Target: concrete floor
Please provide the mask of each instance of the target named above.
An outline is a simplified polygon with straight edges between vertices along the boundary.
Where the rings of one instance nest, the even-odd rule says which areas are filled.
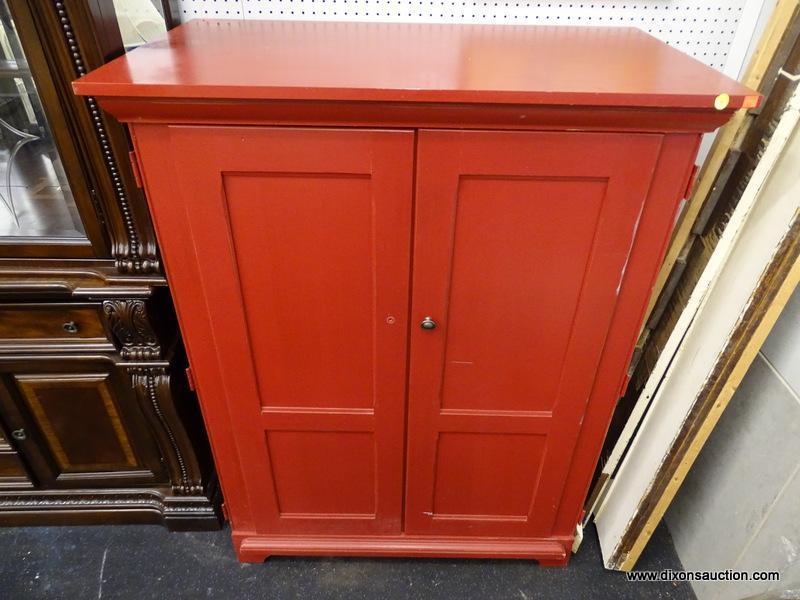
[[[271,558],[263,564],[240,564],[235,559],[227,531],[207,533],[170,533],[157,526],[100,526],[86,527],[0,528],[0,598],[19,600],[33,598],[96,599],[129,598],[230,598],[238,600],[254,598],[285,599],[372,599],[385,600],[407,598],[430,600],[511,599],[694,599],[689,584],[653,583],[628,583],[622,573],[603,570],[595,531],[588,531],[582,546],[567,568],[541,568],[531,561],[495,560]],[[663,527],[658,529],[639,564],[640,569],[681,569],[667,530]]]

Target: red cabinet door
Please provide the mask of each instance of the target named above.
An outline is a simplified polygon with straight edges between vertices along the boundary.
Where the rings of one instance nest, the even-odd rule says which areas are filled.
[[[409,270],[414,133],[403,131],[332,130],[246,127],[139,127],[135,131],[152,210],[159,230],[171,229],[163,239],[165,259],[234,526],[238,531],[276,534],[397,533],[401,531]]]
[[[550,536],[587,401],[591,392],[639,218],[662,140],[658,135],[586,133],[420,131],[418,143],[411,324],[406,516],[406,532],[414,534],[507,536]],[[437,324],[432,330],[419,326],[427,316]]]

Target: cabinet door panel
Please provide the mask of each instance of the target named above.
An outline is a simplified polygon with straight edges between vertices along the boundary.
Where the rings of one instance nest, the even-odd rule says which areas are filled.
[[[406,524],[408,533],[549,536],[583,416],[590,395],[635,232],[661,144],[661,136],[625,134],[425,131],[419,133],[410,366]],[[418,324],[428,315],[439,325],[434,329],[421,329]]]
[[[149,484],[166,480],[163,467],[133,393],[115,370],[87,362],[76,369],[72,364],[73,371],[49,371],[58,364],[31,364],[23,371],[4,374],[0,388],[0,403],[9,422],[9,427],[25,433],[22,441],[17,442],[20,451],[26,458],[38,483],[56,488],[71,488]]]
[[[162,241],[165,261],[226,492],[236,527],[267,533],[398,533],[401,521],[413,147],[412,132],[239,128],[170,127],[159,130],[138,127],[135,134],[144,158],[162,155],[152,148],[168,135],[177,187],[162,181],[160,165],[143,164],[152,209],[158,228],[184,229],[190,239],[168,236]],[[210,416],[227,410],[234,427],[235,454],[224,449],[225,424]],[[187,245],[191,247],[198,278],[185,275]],[[243,489],[234,489],[235,471],[241,468]]]
[[[13,379],[21,394],[22,399],[38,428],[43,434],[50,452],[55,459],[61,473],[134,469],[138,463],[129,437],[124,428],[108,382],[109,374],[105,374],[16,375]],[[87,440],[78,432],[90,432]]]

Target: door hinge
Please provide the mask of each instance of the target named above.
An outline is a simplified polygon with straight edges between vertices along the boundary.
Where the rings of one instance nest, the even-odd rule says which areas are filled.
[[[689,200],[693,189],[698,172],[698,165],[694,164],[689,175],[684,192],[682,198]]]
[[[194,378],[193,375],[192,368],[188,366],[185,370],[186,375],[189,388],[192,391],[196,391]]]
[[[132,172],[134,177],[135,183],[138,188],[142,188],[142,182],[136,152],[132,150],[129,152],[129,156]]]

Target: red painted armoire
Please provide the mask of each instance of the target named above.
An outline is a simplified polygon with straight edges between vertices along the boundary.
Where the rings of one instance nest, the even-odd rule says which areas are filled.
[[[625,28],[561,28],[300,22],[192,21],[76,81],[74,87],[130,126],[141,183],[146,190],[221,480],[239,559],[254,562],[275,554],[525,557],[547,564],[565,564],[612,410],[626,382],[626,371],[653,283],[681,201],[686,196],[700,135],[723,124],[736,109],[757,104],[757,94],[638,30]]]

